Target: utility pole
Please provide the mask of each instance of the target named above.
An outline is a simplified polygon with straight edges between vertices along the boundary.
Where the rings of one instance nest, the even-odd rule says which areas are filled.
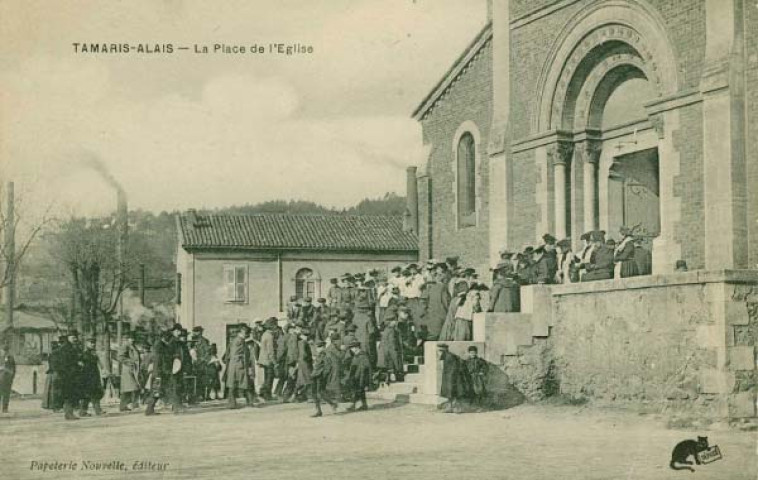
[[[12,329],[14,324],[14,315],[16,271],[15,246],[15,220],[14,197],[14,182],[7,182],[7,197],[5,229],[5,246],[6,266],[5,264],[7,281],[5,296],[6,315],[9,329]]]

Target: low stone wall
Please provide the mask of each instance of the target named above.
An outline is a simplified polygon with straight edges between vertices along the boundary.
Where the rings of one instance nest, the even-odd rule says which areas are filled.
[[[522,313],[504,314],[478,314],[474,320],[474,340],[485,343],[485,359],[500,368],[513,386],[528,399],[534,401],[559,392],[573,398],[618,404],[656,411],[687,412],[712,418],[756,417],[756,391],[758,383],[755,348],[758,338],[758,271],[696,272],[545,287],[522,288]]]

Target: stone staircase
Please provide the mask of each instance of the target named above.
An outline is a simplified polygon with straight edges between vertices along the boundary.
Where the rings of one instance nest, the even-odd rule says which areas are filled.
[[[421,404],[430,405],[437,405],[442,401],[438,395],[431,395],[423,393],[423,387],[425,379],[425,372],[424,357],[420,356],[414,356],[411,362],[405,365],[405,375],[402,382],[397,382],[381,387],[375,391],[367,393],[367,398],[377,400],[388,402]]]

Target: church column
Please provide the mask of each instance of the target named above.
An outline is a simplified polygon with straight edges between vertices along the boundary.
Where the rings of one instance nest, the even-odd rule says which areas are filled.
[[[597,215],[598,196],[597,187],[597,170],[601,148],[601,144],[596,141],[586,141],[581,144],[582,158],[584,181],[584,206],[583,204],[585,226],[584,232],[598,230]]]
[[[555,231],[553,232],[556,238],[561,239],[566,237],[568,229],[567,216],[567,166],[570,161],[570,157],[573,151],[573,144],[566,142],[559,142],[548,147],[548,158],[554,174],[554,201]]]

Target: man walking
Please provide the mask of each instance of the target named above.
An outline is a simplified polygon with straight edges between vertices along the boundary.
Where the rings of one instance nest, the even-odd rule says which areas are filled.
[[[361,348],[361,343],[358,341],[354,341],[348,346],[353,354],[350,367],[349,384],[352,390],[353,396],[352,405],[346,410],[351,411],[356,411],[356,402],[360,401],[361,405],[357,410],[362,411],[368,410],[366,395],[366,390],[370,388],[372,375],[370,361],[367,354]]]
[[[330,396],[326,390],[333,368],[331,364],[331,360],[325,350],[325,341],[316,341],[316,356],[313,363],[312,380],[312,390],[316,411],[312,416],[314,418],[323,416],[321,408],[321,401],[324,400],[329,404],[335,413],[338,407],[331,394]],[[339,379],[337,376],[337,382],[339,385]]]
[[[74,406],[79,404],[80,397],[79,386],[83,364],[81,350],[79,346],[78,334],[75,330],[68,333],[68,340],[60,347],[58,369],[60,373],[61,387],[61,394],[63,399],[64,417],[67,420],[79,420],[74,414]]]
[[[274,336],[274,332],[277,327],[277,321],[276,317],[271,317],[264,323],[264,331],[261,337],[259,354],[257,361],[263,370],[264,379],[260,392],[261,397],[269,402],[272,398],[274,377],[276,373],[277,360],[276,355],[276,341]]]
[[[237,335],[230,343],[228,352],[228,360],[226,374],[226,385],[228,392],[228,408],[233,409],[238,409],[237,400],[238,391],[247,392],[249,387],[249,376],[248,371],[251,367],[250,358],[250,352],[245,342],[250,330],[249,326],[243,324],[239,330]],[[249,405],[251,403],[250,398],[245,394]]]
[[[138,351],[134,346],[134,334],[130,332],[125,337],[125,342],[120,348],[118,354],[118,359],[121,365],[120,402],[119,411],[123,412],[130,411],[129,404],[130,402],[135,409],[138,404],[138,397],[141,387],[139,382],[140,360],[140,355]]]
[[[0,403],[2,406],[2,414],[8,413],[9,402],[16,371],[16,365],[14,357],[9,352],[4,345],[0,345]]]
[[[104,393],[100,372],[100,361],[96,351],[96,343],[94,338],[89,338],[86,342],[82,357],[83,364],[81,378],[81,400],[79,416],[84,417],[91,416],[87,411],[91,402],[95,413],[98,417],[103,414],[100,403]]]

